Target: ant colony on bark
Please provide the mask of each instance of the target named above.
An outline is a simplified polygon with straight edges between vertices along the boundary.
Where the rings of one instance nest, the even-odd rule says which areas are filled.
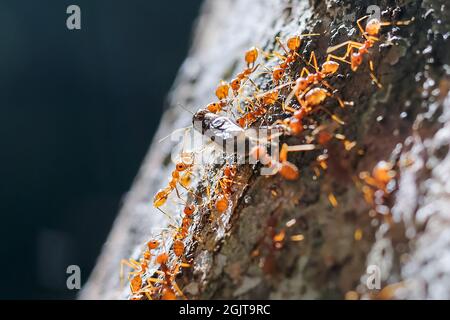
[[[295,181],[303,177],[298,165],[288,154],[314,152],[313,177],[317,178],[327,170],[329,158],[327,149],[334,138],[349,152],[357,143],[349,140],[338,130],[347,124],[341,119],[353,104],[350,97],[344,97],[330,83],[346,69],[356,72],[364,61],[368,61],[370,78],[379,89],[383,87],[377,76],[370,54],[373,47],[381,41],[381,28],[387,26],[406,26],[413,21],[382,22],[376,19],[365,16],[357,20],[357,26],[364,41],[350,39],[342,43],[328,47],[324,55],[313,51],[306,53],[301,48],[305,39],[311,41],[326,34],[312,33],[287,36],[284,41],[278,37],[274,40],[276,50],[269,52],[254,46],[244,53],[243,69],[228,81],[221,80],[214,92],[216,99],[208,104],[193,115],[193,129],[208,137],[217,146],[222,146],[231,141],[245,144],[244,152],[224,152],[225,158],[220,165],[207,167],[203,176],[199,177],[200,167],[205,167],[197,157],[199,152],[181,152],[166,184],[154,196],[153,205],[169,219],[169,227],[147,241],[139,259],[121,260],[120,279],[124,280],[124,266],[129,267],[128,278],[131,299],[187,299],[178,283],[185,268],[191,268],[193,262],[187,254],[194,248],[191,244],[200,241],[194,222],[208,214],[210,222],[232,210],[234,195],[242,184],[239,180],[239,170],[242,165],[236,158],[243,159],[262,171],[289,181]],[[392,185],[396,175],[394,164],[381,161],[372,172],[361,172],[359,182],[365,198],[375,213],[388,215],[387,199],[392,190]],[[297,220],[293,219],[286,224],[286,229],[273,233],[270,247],[281,249],[285,240],[302,241],[305,237],[300,234],[288,236],[286,230],[295,224]],[[339,204],[333,193],[329,192],[328,197],[332,208]],[[269,133],[263,138],[253,132],[263,129]],[[203,182],[196,189],[191,186],[198,177]],[[250,255],[257,256],[261,252],[256,248]],[[284,141],[288,139],[299,143],[289,145]],[[360,239],[362,235],[361,231],[355,233],[355,239]],[[174,212],[166,212],[170,208],[180,208]],[[264,78],[264,90],[260,87]],[[168,202],[177,204],[170,207]]]

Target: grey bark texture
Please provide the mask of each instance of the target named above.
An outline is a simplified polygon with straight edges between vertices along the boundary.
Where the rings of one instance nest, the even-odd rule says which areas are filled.
[[[198,236],[186,245],[193,266],[185,270],[177,282],[189,299],[221,299],[394,298],[400,299],[421,298],[450,298],[450,60],[450,20],[447,0],[400,1],[310,0],[207,0],[199,17],[190,53],[182,67],[168,100],[167,108],[147,156],[117,218],[93,273],[80,294],[81,299],[126,299],[129,294],[128,286],[121,288],[119,282],[119,266],[121,258],[138,257],[144,245],[158,229],[168,226],[167,218],[152,207],[152,199],[157,190],[165,185],[174,165],[169,159],[174,145],[170,140],[158,141],[177,129],[189,126],[193,116],[179,108],[178,103],[195,112],[214,100],[214,90],[221,78],[227,80],[244,68],[243,53],[254,44],[267,51],[280,50],[275,43],[276,35],[283,38],[296,33],[319,33],[323,35],[305,39],[301,52],[315,51],[322,62],[328,47],[350,39],[362,41],[355,20],[365,15],[369,5],[379,5],[384,22],[416,18],[409,26],[383,28],[381,41],[371,53],[377,75],[384,87],[380,90],[371,82],[367,62],[356,72],[342,66],[341,75],[331,81],[344,99],[354,101],[354,106],[337,111],[346,124],[338,130],[349,139],[358,143],[354,149],[365,152],[346,151],[337,139],[329,145],[329,169],[317,179],[313,179],[312,164],[317,154],[299,153],[291,155],[301,172],[300,180],[289,182],[278,175],[267,178],[259,175],[257,166],[243,165],[238,168],[238,184],[232,198],[233,206],[221,217],[211,220],[212,213],[205,207],[196,214],[193,231]],[[374,215],[355,182],[360,171],[370,171],[381,160],[397,159],[396,191],[387,200],[392,213],[388,216]],[[282,248],[273,248],[270,237],[285,229],[287,238],[298,233],[305,237],[301,242],[285,241]],[[376,265],[381,273],[381,290],[367,288],[367,266]],[[198,189],[214,180],[214,174],[221,166],[208,167],[209,176],[204,175],[194,184]],[[334,209],[327,196],[332,192],[339,204]],[[290,229],[285,228],[285,223],[293,219],[297,221]],[[288,144],[298,144],[295,138],[288,138]],[[176,206],[166,209],[176,216]]]

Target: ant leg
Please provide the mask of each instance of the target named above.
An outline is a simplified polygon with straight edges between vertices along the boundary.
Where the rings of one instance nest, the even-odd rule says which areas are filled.
[[[246,112],[242,109],[241,104],[241,102],[239,101],[237,105],[237,110],[240,114],[244,114]]]
[[[120,265],[120,270],[119,274],[120,282],[120,288],[123,288],[123,281],[124,275],[123,266],[124,264],[128,264],[128,261],[124,259],[122,259]]]
[[[176,192],[177,197],[181,200],[183,200],[181,197],[181,196],[177,187],[175,185],[175,188],[174,188]]]
[[[191,264],[186,263],[182,262],[181,264],[180,262],[180,267],[186,268],[190,268],[191,266]]]
[[[289,146],[285,143],[284,143],[280,152],[280,162],[282,162],[287,161],[287,157],[289,152],[302,152],[315,150],[315,145],[313,144],[307,144],[299,145]]]
[[[157,270],[154,272],[160,275],[165,276],[166,274],[166,273],[160,270]]]
[[[254,84],[254,81],[249,77],[251,76],[248,76],[243,79],[242,83],[238,92],[239,93],[238,98],[242,95],[244,86],[248,83],[246,82],[250,82]],[[268,68],[264,66],[267,70],[267,72],[262,72],[258,74],[257,73],[257,77],[259,75],[266,74],[270,74],[271,72]],[[251,70],[252,75],[258,68],[259,68],[260,64],[259,63],[256,67]],[[256,88],[258,87],[255,84]]]
[[[261,63],[258,63],[257,65],[253,67],[250,73],[251,74],[253,74],[261,65]]]
[[[328,91],[335,93],[333,92],[337,91],[334,87],[329,84],[326,80],[322,80],[322,84],[327,88],[330,90]],[[340,107],[343,108],[344,108],[346,104],[350,104],[348,102],[344,102],[341,98],[333,95],[333,96],[338,102]]]
[[[148,300],[153,300],[153,299],[150,294],[149,292],[145,291],[144,293]]]
[[[264,71],[259,72],[255,74],[254,74],[256,78],[263,75],[267,74],[272,75],[272,70],[270,70],[267,66],[263,65],[262,67]],[[280,58],[282,61],[285,57],[281,55],[277,57]],[[245,82],[244,83],[245,85]]]
[[[157,283],[166,284],[166,281],[161,279],[155,278],[148,278],[147,281],[151,283]]]
[[[367,39],[367,36],[365,31],[361,24],[361,21],[368,18],[369,16],[367,15],[365,16],[364,16],[358,19],[357,22],[356,21],[358,27],[360,31],[362,36]]]
[[[309,75],[310,73],[310,71],[305,67],[303,67],[301,72],[300,74],[300,78],[304,77],[304,74]]]
[[[317,74],[319,71],[319,69],[316,56],[314,51],[312,51],[310,55],[310,57],[308,63],[311,64],[311,60],[313,62],[313,66]]]
[[[339,118],[336,114],[333,114],[324,107],[318,105],[317,110],[321,110],[328,114],[332,119],[333,120],[340,125],[345,125],[345,122]]]
[[[144,287],[138,292],[139,294],[144,293],[149,300],[153,300],[153,298],[151,296],[152,292],[153,294],[156,289],[150,282],[148,285]]]
[[[174,218],[170,215],[162,210],[162,209],[158,207],[157,209],[173,222],[175,222]]]
[[[309,34],[302,34],[298,35],[301,37],[312,36],[319,36],[322,34],[316,33],[313,33]]]
[[[288,150],[288,146],[285,142],[282,146],[282,147],[279,154],[279,161],[282,162],[286,161],[287,160]]]
[[[248,80],[254,87],[257,93],[258,95],[260,91],[260,90],[259,86],[251,79],[249,78]]]
[[[287,111],[293,113],[296,111],[297,111],[297,110],[284,103],[282,103],[282,108],[285,113]]]
[[[135,270],[139,269],[140,265],[138,264],[140,263],[133,259],[126,260],[128,259],[123,259],[122,258],[121,263],[122,268],[124,264]]]
[[[289,52],[286,48],[281,41],[280,37],[276,37],[276,42],[278,42],[278,44],[282,47],[286,54],[289,54]]]
[[[273,57],[273,54],[269,53],[265,51],[261,48],[260,47],[256,47],[257,50],[267,59],[269,59]]]
[[[380,25],[383,26],[395,25],[396,26],[404,26],[408,25],[414,21],[415,19],[414,17],[410,18],[412,19],[400,21],[394,22],[380,22]]]
[[[243,183],[232,180],[230,179],[224,178],[222,179],[224,183],[229,183],[239,185],[243,185]]]
[[[181,296],[183,300],[187,300],[186,296],[183,293],[179,287],[176,283],[177,282],[173,281],[172,286],[179,295],[180,296]]]
[[[346,59],[350,53],[352,48],[360,49],[363,45],[362,43],[354,41],[349,40],[342,43],[328,48],[326,53],[331,53],[337,50],[342,47],[347,46],[347,50],[345,55],[340,58]]]
[[[313,33],[309,34],[302,34],[298,35],[301,37],[312,36],[319,36],[322,34],[316,33]]]
[[[140,267],[139,263],[136,260],[132,259],[128,260],[126,259],[122,259],[120,263],[120,286],[123,287],[124,271],[124,270],[123,266],[126,265],[135,270],[138,270]]]
[[[211,211],[213,210],[212,204],[211,201],[211,194],[209,185],[206,186],[206,191],[208,200],[208,204]]]
[[[345,58],[339,57],[335,55],[329,54],[327,57],[326,61],[328,62],[329,61],[332,59],[334,59],[351,65],[351,62],[349,61]]]
[[[273,52],[273,56],[283,61],[287,60],[286,59],[286,57],[280,53],[275,51]]]
[[[304,144],[302,145],[298,145],[288,146],[287,149],[287,153],[291,152],[295,152],[310,151],[315,150],[315,145],[313,144]]]
[[[292,112],[292,113],[296,111],[297,110],[290,107],[289,108],[289,104],[295,94],[295,96],[300,106],[303,106],[304,104],[300,96],[300,95],[297,85],[296,85],[288,96],[283,104],[282,103],[283,111],[289,110],[288,111]],[[307,92],[311,87],[309,87],[301,93]]]
[[[378,80],[375,74],[373,62],[372,60],[369,60],[369,63],[370,75],[375,84],[381,89],[382,87],[381,83]]]

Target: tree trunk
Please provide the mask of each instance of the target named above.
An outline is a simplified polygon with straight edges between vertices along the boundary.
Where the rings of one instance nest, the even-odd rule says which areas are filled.
[[[214,100],[214,90],[221,79],[228,80],[244,68],[243,53],[254,44],[268,52],[275,50],[283,52],[274,39],[279,35],[283,41],[291,34],[317,33],[321,36],[305,37],[300,52],[308,55],[314,49],[320,63],[325,60],[327,47],[349,40],[363,41],[355,20],[365,15],[369,5],[377,4],[381,9],[382,21],[398,21],[416,18],[409,26],[383,26],[381,40],[369,53],[382,89],[373,84],[367,61],[355,72],[342,63],[340,69],[341,76],[333,77],[329,82],[344,100],[353,102],[354,106],[336,107],[334,98],[327,106],[346,123],[336,129],[350,144],[346,150],[343,140],[334,139],[328,143],[328,168],[316,178],[314,168],[319,151],[289,154],[289,159],[300,168],[300,179],[290,182],[277,175],[268,177],[259,175],[260,165],[239,165],[231,208],[220,216],[206,205],[195,214],[193,234],[186,243],[186,255],[192,259],[192,267],[184,269],[177,282],[189,299],[216,299],[395,298],[450,298],[450,155],[450,81],[450,19],[446,13],[448,4],[445,0],[402,1],[330,0],[323,1],[243,0],[206,0],[199,18],[191,51],[180,71],[168,100],[167,108],[147,157],[126,199],[96,266],[80,297],[87,299],[128,298],[129,286],[120,287],[119,274],[120,259],[132,257],[138,259],[146,242],[169,223],[166,217],[152,206],[153,195],[166,184],[174,165],[169,159],[174,145],[168,140],[158,141],[175,130],[191,124],[192,116],[178,107],[179,103],[194,112]],[[360,177],[360,172],[370,171],[383,159],[395,165],[394,191],[384,194],[383,204],[368,204],[362,191],[367,185]],[[214,186],[222,166],[208,166],[209,175],[200,175],[192,186],[205,197],[205,185]],[[179,207],[169,202],[164,210],[178,217]],[[298,137],[284,139],[290,145],[303,143]],[[269,86],[270,77],[260,78],[259,87]],[[290,72],[292,77],[297,70],[298,62]],[[376,286],[379,274],[382,287]],[[321,117],[332,123],[325,113]]]

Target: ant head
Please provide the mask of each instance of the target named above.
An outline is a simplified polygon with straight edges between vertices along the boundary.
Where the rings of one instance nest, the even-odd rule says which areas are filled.
[[[186,170],[187,166],[186,164],[182,162],[178,162],[176,165],[176,170],[178,171],[182,171]]]
[[[298,89],[296,90],[302,91],[306,90],[306,89],[308,86],[308,80],[305,78],[301,77],[296,80],[296,86]]]
[[[193,214],[195,210],[195,206],[193,205],[186,205],[186,207],[184,209],[184,214],[187,216],[189,216]]]
[[[373,18],[369,20],[366,25],[365,32],[370,36],[377,36],[379,33],[381,28],[381,24],[380,20],[376,19],[377,18]]]
[[[219,103],[218,102],[214,102],[209,104],[208,103],[207,110],[210,112],[215,113],[219,112],[221,108]]]
[[[280,68],[275,68],[273,71],[273,79],[276,81],[280,80],[282,77],[284,73],[284,69]]]
[[[156,240],[150,240],[147,244],[147,245],[150,250],[155,249],[159,246],[159,242]]]
[[[149,251],[148,250],[143,253],[143,258],[144,260],[142,263],[142,267],[143,266],[147,267],[148,265],[146,261],[145,260],[146,260],[150,259],[151,255]]]
[[[241,82],[240,79],[236,78],[234,79],[233,79],[231,83],[231,88],[234,90],[232,91],[236,91],[239,90]]]
[[[287,46],[289,50],[293,51],[297,51],[300,47],[301,43],[301,39],[300,36],[292,36],[294,37],[290,37],[287,41]]]

